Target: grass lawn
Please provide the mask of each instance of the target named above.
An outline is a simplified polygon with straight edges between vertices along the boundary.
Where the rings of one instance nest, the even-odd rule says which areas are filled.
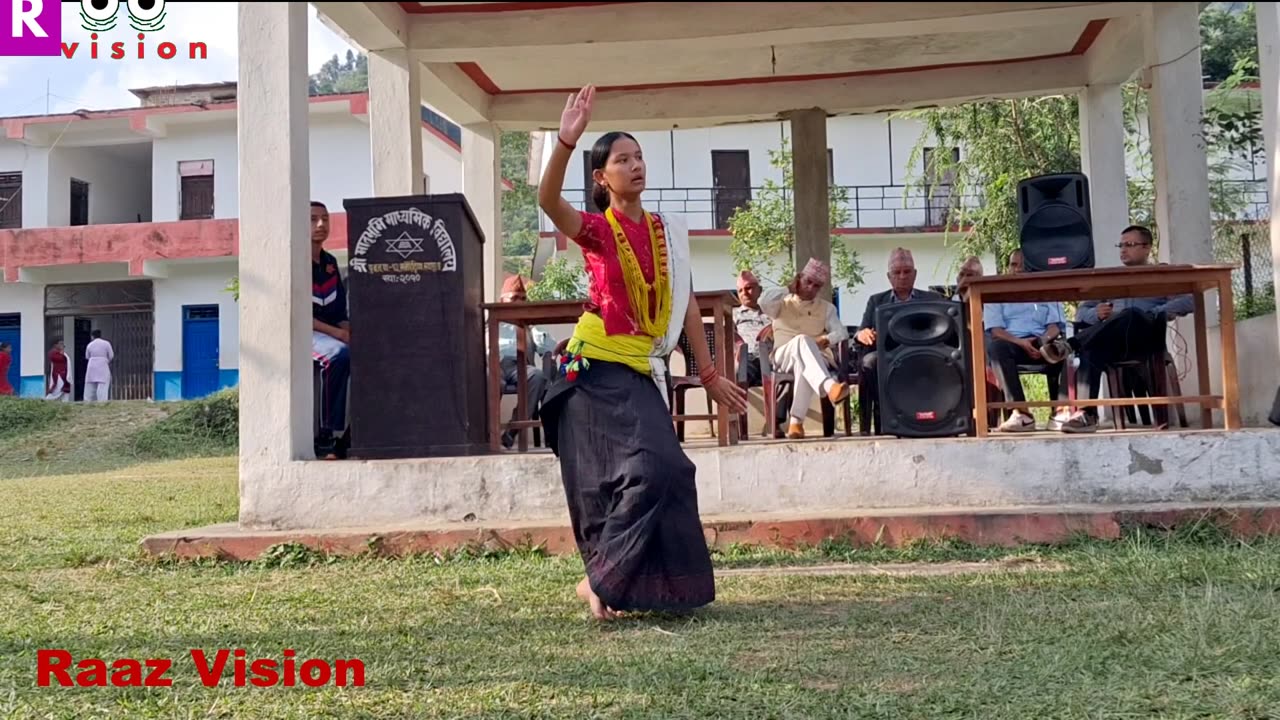
[[[826,718],[1275,718],[1280,710],[1280,542],[1245,544],[1221,538],[1210,529],[1165,537],[1139,533],[1122,542],[1022,550],[1022,558],[1051,560],[1066,569],[942,577],[760,576],[722,577],[716,604],[688,618],[642,617],[598,627],[571,593],[582,566],[576,559],[521,555],[332,560],[286,550],[263,562],[226,564],[156,562],[139,555],[136,542],[148,533],[235,519],[237,504],[234,459],[214,458],[146,465],[94,474],[0,479],[0,718],[126,717],[131,718]],[[286,647],[302,658],[357,658],[365,663],[365,687],[233,687],[230,669],[216,689],[201,685],[190,652],[244,647],[250,658],[281,658]],[[80,658],[172,658],[170,688],[36,688],[36,650],[59,647]],[[952,547],[856,550],[836,544],[796,554],[738,550],[716,557],[719,565],[994,558],[1010,552]]]

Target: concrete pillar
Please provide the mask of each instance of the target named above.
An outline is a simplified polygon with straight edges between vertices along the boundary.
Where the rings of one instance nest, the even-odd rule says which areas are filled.
[[[503,270],[501,155],[500,150],[501,135],[498,126],[491,124],[478,124],[463,126],[462,150],[463,170],[463,191],[484,234],[485,302],[496,302],[502,284]]]
[[[1268,185],[1270,204],[1274,208],[1280,195],[1280,95],[1280,11],[1275,3],[1255,3],[1256,20],[1260,67],[1260,78],[1263,97],[1263,124],[1269,181]],[[1280,288],[1280,217],[1273,211],[1270,218],[1270,230],[1274,287]],[[1275,316],[1280,320],[1280,312]]]
[[[1151,88],[1149,114],[1157,220],[1161,260],[1174,264],[1203,264],[1213,261],[1206,145],[1202,130],[1203,104],[1198,5],[1191,2],[1168,3],[1149,3],[1143,15],[1145,52]]]
[[[798,271],[813,257],[827,264],[831,263],[829,190],[827,180],[827,114],[821,108],[793,112],[790,117],[794,187],[795,243],[795,259]]]
[[[313,458],[310,270],[309,149],[307,43],[308,4],[268,2],[238,4],[238,50],[239,62],[237,107],[239,219],[240,455],[242,499],[256,476],[293,460]]]
[[[423,193],[422,111],[420,73],[421,65],[403,49],[373,52],[369,54],[369,111],[373,188],[375,196],[393,196]]]
[[[1114,247],[1124,227],[1128,226],[1130,216],[1127,191],[1122,89],[1118,84],[1089,85],[1080,95],[1080,125],[1082,170],[1089,180],[1095,263],[1098,267],[1116,266],[1120,265],[1118,250]]]
[[[1148,3],[1142,17],[1147,80],[1150,84],[1149,119],[1160,261],[1175,264],[1210,264],[1213,258],[1206,144],[1202,131],[1203,95],[1198,4],[1190,2]],[[1189,348],[1183,370],[1188,381],[1183,386],[1184,392],[1210,393],[1207,371],[1202,375],[1196,356],[1197,342],[1193,318],[1187,316],[1172,323]],[[1220,324],[1216,293],[1210,293],[1205,304],[1206,323],[1210,328]],[[1199,422],[1200,406],[1188,405],[1188,421]]]

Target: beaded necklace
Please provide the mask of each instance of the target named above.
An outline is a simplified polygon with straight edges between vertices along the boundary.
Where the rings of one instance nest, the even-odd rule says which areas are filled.
[[[612,208],[608,208],[604,214],[612,229],[630,303],[640,330],[654,338],[661,338],[666,334],[670,318],[671,304],[667,246],[663,226],[646,210],[644,216],[649,233],[655,268],[653,284],[646,281],[636,256]],[[654,313],[650,314],[649,295],[652,291],[656,297]]]

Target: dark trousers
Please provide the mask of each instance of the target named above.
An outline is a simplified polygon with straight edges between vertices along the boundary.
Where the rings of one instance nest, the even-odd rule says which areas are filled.
[[[760,359],[758,355],[748,353],[746,359],[744,367],[745,375],[748,387],[762,387],[762,373],[760,365]]]
[[[1081,359],[1081,369],[1088,379],[1088,398],[1096,399],[1100,393],[1102,373],[1107,365],[1119,362],[1145,360],[1153,356],[1163,356],[1166,350],[1167,320],[1163,314],[1159,315],[1136,309],[1127,309],[1111,316],[1106,320],[1088,327],[1076,334],[1071,343]],[[1097,418],[1098,412],[1097,406],[1085,406],[1084,413]]]
[[[1013,402],[1022,402],[1026,400],[1017,365],[1044,364],[1043,358],[1038,359],[1032,358],[1020,345],[1001,339],[992,338],[988,343],[987,352],[988,356],[999,372],[1004,394]],[[1063,379],[1066,366],[1064,361],[1059,363],[1046,366],[1045,374],[1047,381],[1049,397],[1058,400],[1067,400],[1061,391],[1065,390]],[[1033,347],[1039,348],[1041,343],[1039,338],[1032,338]]]
[[[348,388],[350,373],[349,348],[343,347],[334,355],[316,358],[315,363],[320,371],[321,386],[317,401],[320,405],[320,428],[322,434],[339,434],[346,430],[346,423]]]
[[[550,381],[542,371],[531,365],[526,365],[525,369],[526,379],[526,409],[529,414],[529,418],[534,420],[539,419],[540,407],[549,387]],[[504,385],[518,387],[517,365],[515,358],[503,358],[500,362]],[[518,407],[512,413],[512,421],[517,420]]]

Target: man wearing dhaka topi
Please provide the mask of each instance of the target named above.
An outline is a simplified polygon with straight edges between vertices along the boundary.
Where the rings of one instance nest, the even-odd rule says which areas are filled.
[[[762,311],[772,319],[774,346],[772,361],[778,371],[793,374],[796,378],[789,418],[788,439],[804,438],[803,424],[815,393],[824,394],[834,405],[848,397],[849,387],[834,378],[832,371],[836,364],[833,348],[848,337],[834,304],[817,296],[830,280],[829,267],[812,257],[787,288],[772,288],[761,295],[759,305]]]

